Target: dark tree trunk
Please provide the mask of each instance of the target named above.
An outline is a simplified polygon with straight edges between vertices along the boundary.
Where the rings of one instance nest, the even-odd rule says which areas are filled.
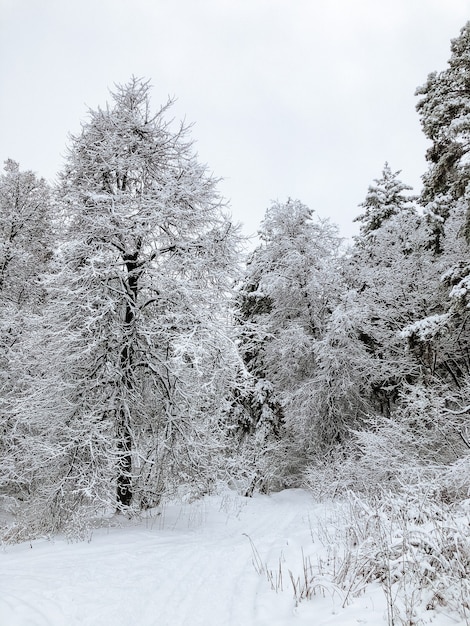
[[[137,262],[138,252],[131,255],[125,255],[124,259],[128,275],[128,289],[124,321],[127,332],[127,342],[121,352],[121,368],[123,375],[123,384],[129,391],[133,389],[132,336],[133,326],[135,319],[135,309],[138,290],[139,266]],[[117,434],[118,438],[119,470],[117,481],[117,500],[119,505],[126,507],[131,504],[133,494],[132,487],[132,436],[129,411],[122,407],[119,412]]]
[[[132,486],[131,482],[132,462],[132,458],[131,454],[132,448],[132,441],[127,416],[121,410],[120,421],[120,427],[118,433],[119,470],[117,481],[117,501],[120,506],[127,507],[130,505],[132,498]]]

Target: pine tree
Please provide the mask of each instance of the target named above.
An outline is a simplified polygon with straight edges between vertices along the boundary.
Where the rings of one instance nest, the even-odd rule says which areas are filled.
[[[365,201],[360,207],[367,207],[366,213],[358,218],[363,224],[349,260],[348,281],[354,297],[348,296],[346,303],[353,303],[360,313],[352,311],[351,318],[357,320],[357,337],[367,350],[370,362],[363,369],[365,376],[362,385],[374,411],[388,416],[398,401],[400,390],[405,383],[418,379],[423,368],[427,368],[427,356],[409,352],[400,332],[421,315],[432,315],[437,312],[439,300],[436,284],[439,280],[440,266],[427,246],[429,239],[429,228],[416,210],[412,202],[413,198],[402,193],[411,188],[402,183],[386,165],[383,178],[376,186],[370,188]]]
[[[468,366],[468,333],[466,329],[468,281],[470,270],[468,255],[470,239],[470,22],[462,28],[459,37],[451,41],[451,55],[446,70],[429,74],[427,82],[416,91],[420,97],[417,107],[424,133],[433,142],[427,153],[429,167],[424,177],[424,186],[421,200],[431,229],[432,249],[441,256],[439,264],[443,278],[436,284],[435,291],[441,294],[440,305],[434,314],[418,320],[407,329],[409,340],[422,350],[433,355],[436,370],[445,379],[450,378],[454,386],[461,386]],[[447,288],[448,297],[442,296],[443,287]]]
[[[423,178],[424,184],[422,201],[433,229],[433,245],[436,252],[441,252],[441,239],[443,235],[443,225],[453,204],[465,195],[470,178],[470,166],[468,158],[470,147],[470,21],[462,29],[459,37],[450,42],[452,54],[447,67],[444,71],[431,73],[424,85],[418,88],[416,94],[421,97],[417,105],[417,110],[420,115],[423,131],[432,144],[426,154],[430,167]],[[466,222],[468,226],[469,220],[467,212]]]

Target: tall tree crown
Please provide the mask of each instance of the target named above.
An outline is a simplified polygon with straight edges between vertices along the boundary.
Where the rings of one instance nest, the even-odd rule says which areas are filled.
[[[434,72],[429,75],[426,83],[417,89],[416,93],[420,98],[416,107],[419,114],[422,127],[425,135],[433,143],[425,155],[430,166],[423,178],[424,183],[422,201],[427,208],[428,214],[437,222],[442,222],[447,219],[451,202],[463,196],[470,179],[470,165],[468,157],[470,150],[470,21],[462,29],[460,35],[451,42],[451,56],[446,69],[440,72]]]

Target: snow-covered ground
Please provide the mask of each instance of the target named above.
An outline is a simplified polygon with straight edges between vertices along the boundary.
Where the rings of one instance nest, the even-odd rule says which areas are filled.
[[[249,499],[230,493],[208,497],[197,503],[168,505],[158,514],[141,521],[115,520],[109,528],[95,530],[89,542],[69,543],[62,539],[39,540],[6,547],[0,554],[0,626],[277,626],[387,624],[387,605],[384,592],[378,584],[370,585],[356,598],[321,577],[321,562],[331,558],[335,548],[328,544],[334,535],[327,529],[334,517],[331,506],[315,503],[306,491],[290,490],[270,496],[259,496]],[[313,598],[296,604],[289,569],[295,581],[303,576],[303,563],[309,561],[318,572]],[[420,623],[432,623],[436,626],[460,623],[433,612],[423,612]]]

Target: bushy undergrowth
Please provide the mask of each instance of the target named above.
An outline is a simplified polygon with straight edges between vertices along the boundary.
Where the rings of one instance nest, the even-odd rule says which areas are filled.
[[[308,481],[316,495],[323,497],[341,493],[340,501],[346,501],[341,517],[337,519],[336,552],[339,557],[329,575],[334,583],[353,595],[375,580],[380,582],[386,595],[389,624],[420,624],[418,617],[423,610],[442,610],[460,615],[470,625],[470,500],[462,498],[467,491],[470,466],[470,458],[463,458],[448,466],[419,466],[411,464],[398,469],[391,480],[382,481],[372,471],[361,473],[365,466],[348,458],[341,466],[337,463],[308,471]],[[384,472],[389,471],[384,460]]]
[[[343,586],[361,589],[359,582],[380,581],[386,596],[389,624],[417,624],[423,610],[441,609],[455,613],[470,622],[470,574],[469,501],[454,505],[438,504],[424,493],[403,493],[397,494],[383,493],[380,498],[368,501],[350,493],[342,534],[345,547],[342,566],[335,580]]]
[[[467,434],[468,420],[465,411],[449,410],[444,396],[416,386],[394,414],[387,418],[382,416],[371,419],[363,431],[352,432],[348,443],[332,451],[329,456],[312,463],[305,474],[305,484],[317,499],[335,499],[346,504],[336,522],[335,537],[327,540],[335,544],[335,562],[328,574],[332,582],[351,595],[358,593],[370,583],[379,581],[387,597],[388,624],[419,624],[424,610],[433,610],[456,614],[470,625],[470,453]]]
[[[280,554],[278,560],[266,562],[251,541],[254,567],[258,574],[267,580],[273,592],[292,592],[296,604],[319,597],[330,597],[334,604],[346,606],[365,593],[371,585],[380,585],[385,596],[388,626],[417,626],[433,620],[432,611],[445,614],[453,621],[463,620],[470,625],[470,500],[455,504],[438,503],[424,492],[404,491],[400,493],[384,492],[368,498],[350,492],[334,506],[327,506],[328,514],[310,525],[311,545],[304,545],[297,554],[290,549]]]
[[[319,457],[310,465],[305,474],[305,482],[316,498],[329,498],[343,495],[350,491],[363,494],[369,497],[389,491],[400,493],[405,485],[444,503],[458,502],[470,496],[470,452],[466,434],[469,425],[467,414],[452,411],[447,408],[445,395],[423,387],[418,386],[408,389],[394,413],[389,417],[373,416],[363,425],[363,429],[351,431],[349,440],[336,447],[325,457]]]

